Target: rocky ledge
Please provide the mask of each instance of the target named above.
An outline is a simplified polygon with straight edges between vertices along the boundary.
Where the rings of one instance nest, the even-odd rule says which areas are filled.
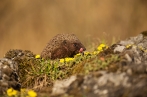
[[[72,75],[68,78],[60,80],[57,80],[53,82],[53,86],[48,89],[50,90],[45,92],[51,97],[64,97],[62,96],[71,97],[147,97],[147,61],[147,31],[145,31],[140,34],[134,37],[131,37],[125,40],[120,41],[107,48],[107,49],[96,55],[99,57],[103,58],[104,61],[107,57],[114,55],[114,56],[118,56],[117,58],[118,60],[110,63],[105,69],[101,69],[89,72],[88,74],[80,74],[82,73]],[[26,74],[29,69],[28,64],[26,67],[21,65],[22,61],[23,61],[26,65],[25,60],[35,60],[34,56],[35,56],[32,52],[28,51],[16,50],[15,51],[11,50],[10,51],[6,53],[5,58],[1,58],[0,61],[0,85],[2,88],[0,89],[0,93],[3,94],[7,89],[11,87],[17,90],[20,90],[22,82],[18,80],[22,78],[22,76]],[[26,70],[21,69],[19,70],[19,68],[28,68],[27,72]],[[87,61],[83,63],[83,65],[87,65]],[[93,63],[96,64],[100,64],[97,62]]]

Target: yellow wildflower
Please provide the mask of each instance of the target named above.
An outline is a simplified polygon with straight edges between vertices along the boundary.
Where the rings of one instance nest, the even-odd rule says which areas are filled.
[[[129,48],[133,45],[129,44],[125,46],[127,47],[125,48]]]
[[[72,61],[75,59],[73,58],[65,58],[66,63],[67,62]]]
[[[36,59],[41,57],[40,56],[39,54],[35,56]]]
[[[98,51],[103,51],[103,50],[108,48],[109,47],[104,44],[100,44],[97,48]]]
[[[75,54],[79,56],[80,54],[81,56],[81,53],[77,53],[79,54]]]
[[[37,93],[32,90],[29,90],[28,92],[28,96],[31,97],[36,97],[37,95]]]
[[[11,88],[10,87],[7,91],[7,95],[10,96],[15,96],[17,93],[17,91]]]
[[[89,52],[84,52],[84,55],[89,55],[91,53]]]
[[[145,48],[141,47],[143,46],[138,46],[139,49],[143,51],[145,51]]]
[[[99,54],[100,51],[94,51],[93,54],[95,55]]]
[[[60,63],[62,63],[72,61],[75,59],[73,58],[65,58],[63,59],[64,58],[60,59]]]
[[[64,60],[66,59],[60,59],[60,63],[64,63]]]
[[[74,56],[75,57],[81,56],[81,53],[79,53]]]

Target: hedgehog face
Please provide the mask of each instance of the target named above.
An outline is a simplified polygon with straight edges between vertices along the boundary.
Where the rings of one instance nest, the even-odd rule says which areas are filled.
[[[77,54],[80,53],[81,53],[87,49],[79,42],[69,42],[65,40],[63,41],[64,47],[65,48],[67,49],[67,53],[68,51],[70,55],[68,56],[72,57]]]
[[[81,52],[81,53],[87,49],[80,43],[72,43],[71,45],[71,49],[70,50],[76,54]]]

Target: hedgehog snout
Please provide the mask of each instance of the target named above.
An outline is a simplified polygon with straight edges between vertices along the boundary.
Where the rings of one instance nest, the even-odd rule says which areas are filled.
[[[80,48],[79,53],[83,53],[83,51],[87,50],[84,48]]]

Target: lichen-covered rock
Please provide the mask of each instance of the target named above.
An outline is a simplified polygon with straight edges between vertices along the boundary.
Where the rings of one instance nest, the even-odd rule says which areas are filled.
[[[103,71],[99,71],[95,73],[91,73],[90,75],[82,76],[77,77],[77,80],[72,83],[67,89],[65,92],[66,93],[70,95],[74,95],[76,97],[80,97],[86,95],[86,97],[125,97],[146,97],[147,95],[146,93],[147,91],[146,87],[147,83],[147,76],[136,76],[138,75],[131,76],[125,72],[115,73],[110,73]]]
[[[8,88],[12,88],[16,90],[20,90],[21,86],[21,80],[23,79],[20,79],[26,75],[23,74],[25,74],[24,70],[28,68],[24,68],[29,66],[26,66],[28,64],[23,64],[24,61],[25,62],[27,63],[28,62],[24,60],[28,58],[29,59],[30,59],[34,57],[35,56],[32,52],[25,50],[26,51],[15,49],[17,50],[10,50],[5,54],[4,58],[1,58],[0,61],[0,88],[1,86],[0,90],[0,94],[4,94]],[[23,66],[21,65],[25,65]]]
[[[13,50],[10,50],[6,53],[4,57],[16,62],[17,64],[18,62],[18,74],[20,78],[20,81],[23,87],[26,86],[24,84],[26,79],[26,75],[29,74],[27,73],[32,71],[32,65],[36,65],[40,63],[38,61],[35,57],[35,53],[34,55],[31,51],[27,50],[11,49]]]
[[[20,59],[30,58],[34,58],[35,57],[35,53],[34,55],[31,51],[27,50],[13,49],[11,49],[7,52],[6,53],[4,56],[6,58],[14,60],[14,61],[18,61],[18,63]]]
[[[6,58],[1,58],[0,61],[0,94],[3,94],[7,89],[11,87],[17,90],[20,90],[21,86],[20,82],[19,81],[18,70],[18,66],[17,62],[11,60]]]

